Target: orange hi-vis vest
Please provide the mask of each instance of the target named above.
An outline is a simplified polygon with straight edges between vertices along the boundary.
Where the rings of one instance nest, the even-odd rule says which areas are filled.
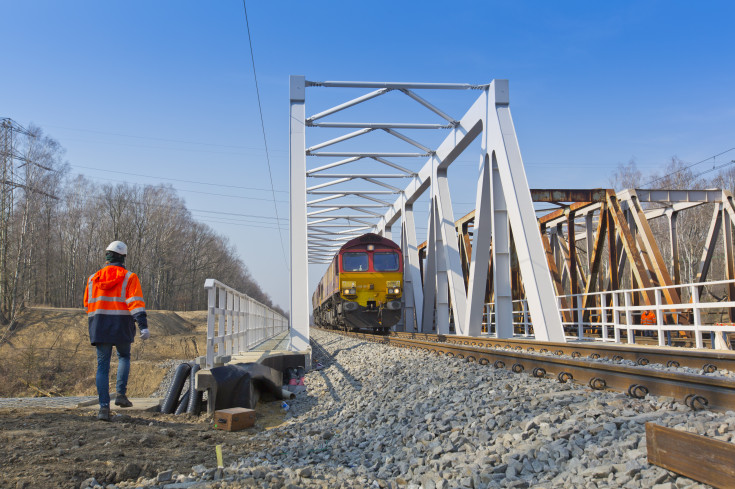
[[[650,311],[646,312],[644,312],[641,317],[641,324],[644,325],[656,325],[656,317],[654,313]]]
[[[92,344],[107,343],[133,343],[135,335],[135,322],[137,321],[140,329],[147,329],[147,317],[140,282],[136,274],[127,270],[123,267],[111,264],[104,267],[88,279],[84,295],[84,305],[88,315],[90,340]]]

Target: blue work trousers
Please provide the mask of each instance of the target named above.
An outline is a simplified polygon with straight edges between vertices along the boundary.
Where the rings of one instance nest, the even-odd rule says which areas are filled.
[[[130,365],[130,358],[131,344],[127,343],[117,344],[105,343],[96,345],[97,351],[97,363],[96,384],[99,400],[100,407],[109,407],[110,403],[109,384],[109,376],[112,347],[115,346],[118,358],[118,364],[116,390],[118,394],[126,394]]]

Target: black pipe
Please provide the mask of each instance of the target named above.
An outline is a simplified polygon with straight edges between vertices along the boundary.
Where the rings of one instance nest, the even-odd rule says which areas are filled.
[[[186,411],[189,414],[199,415],[201,410],[201,406],[204,392],[195,390],[195,378],[196,374],[201,368],[199,364],[194,364],[190,372],[189,388],[190,394]]]
[[[178,415],[183,414],[186,410],[189,404],[189,402],[191,390],[187,390],[182,397],[179,403],[178,404],[174,414]]]
[[[172,383],[167,393],[161,408],[161,412],[165,414],[172,414],[175,409],[185,382],[191,368],[190,363],[183,363],[178,366]]]

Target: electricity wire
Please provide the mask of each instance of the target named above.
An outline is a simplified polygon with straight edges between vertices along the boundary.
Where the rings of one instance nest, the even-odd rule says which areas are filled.
[[[222,183],[212,183],[189,180],[163,177],[119,171],[105,169],[75,164],[69,167],[87,169],[112,173],[120,174],[150,178],[187,183],[210,186],[232,188],[246,190],[268,191],[269,190],[276,192],[288,193],[288,191],[263,188],[238,186],[236,185],[230,185]]]
[[[195,190],[183,189],[177,187],[171,186],[162,188],[171,188],[179,192],[195,193],[199,194],[229,198],[251,200],[270,201],[273,199],[267,198],[242,196],[200,191]],[[122,180],[98,177],[90,177],[84,176],[91,180],[113,182],[125,184],[133,186],[142,185],[138,183]],[[160,185],[152,184],[144,184],[157,189]],[[285,200],[278,200],[279,203],[289,203]]]
[[[254,53],[245,0],[243,0],[243,5],[246,23],[253,72],[257,99],[266,157],[273,198],[274,209],[276,214],[276,221],[279,221],[278,211],[275,194],[275,189],[273,183],[272,173],[266,135],[261,100],[259,90],[254,57]],[[290,272],[281,230],[279,226],[279,236],[284,260],[284,264],[289,272]]]
[[[712,159],[727,153],[731,151],[735,150],[735,146],[722,152],[708,157],[702,160],[667,174],[665,176],[652,180],[640,187],[640,188],[644,188],[667,178],[671,176],[698,165],[706,162]],[[733,162],[730,162],[723,165],[718,166],[697,175],[695,177],[708,173],[718,168],[731,164]]]

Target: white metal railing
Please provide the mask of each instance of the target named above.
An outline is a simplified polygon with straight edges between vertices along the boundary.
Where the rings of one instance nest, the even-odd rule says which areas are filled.
[[[590,293],[587,308],[583,308],[585,294],[580,294],[557,296],[558,309],[563,319],[565,311],[572,321],[562,321],[568,338],[580,340],[599,340],[607,342],[621,342],[621,332],[625,330],[628,343],[635,343],[635,331],[643,331],[656,336],[661,347],[667,344],[667,336],[673,331],[691,332],[694,336],[696,348],[703,348],[703,334],[710,333],[713,340],[718,333],[735,333],[735,326],[728,324],[715,324],[717,321],[707,321],[705,316],[720,313],[724,318],[729,308],[735,308],[735,301],[711,301],[701,302],[700,297],[700,287],[725,286],[735,285],[735,280],[722,280],[709,282]],[[514,331],[523,328],[522,336],[530,336],[529,330],[533,325],[525,299],[513,301],[514,310],[513,319]],[[494,303],[487,303],[483,317],[483,330],[491,335],[495,333],[494,312]],[[653,304],[633,305],[633,296],[639,293],[653,294],[655,300]],[[666,289],[676,289],[680,299],[679,303],[669,304],[664,302],[663,296]],[[657,324],[649,325],[641,324],[641,315],[646,309],[654,312]],[[689,324],[666,324],[665,316],[672,318],[683,313],[687,314]],[[599,337],[586,333],[592,330],[599,332]],[[566,302],[567,307],[562,307],[562,302]]]
[[[206,368],[212,368],[215,363],[215,357],[221,357],[247,351],[254,346],[288,329],[289,325],[288,319],[276,311],[244,294],[214,279],[206,279],[205,286],[208,296]]]

